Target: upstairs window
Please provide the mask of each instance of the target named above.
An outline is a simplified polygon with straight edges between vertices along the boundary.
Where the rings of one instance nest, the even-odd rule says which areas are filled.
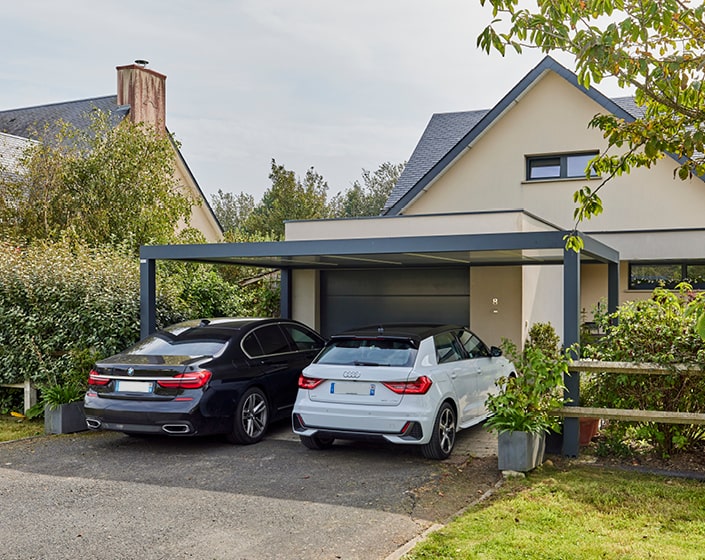
[[[680,282],[687,282],[695,289],[705,289],[705,264],[701,263],[676,262],[660,263],[629,263],[629,289],[638,290],[651,290],[659,286],[669,289],[674,289]]]
[[[599,152],[589,152],[543,156],[526,156],[526,177],[527,181],[533,181],[559,179],[584,178],[586,169],[590,160],[594,158]],[[592,169],[590,177],[597,177],[597,173]]]

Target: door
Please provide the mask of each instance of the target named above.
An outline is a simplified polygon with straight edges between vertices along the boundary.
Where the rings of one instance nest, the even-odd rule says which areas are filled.
[[[487,346],[473,333],[463,328],[458,334],[461,343],[470,360],[473,364],[473,368],[476,372],[475,377],[477,388],[477,401],[473,406],[476,415],[482,415],[486,414],[485,401],[489,393],[496,393],[495,380],[505,373],[502,368],[502,361],[493,359]]]
[[[470,313],[470,293],[469,268],[418,268],[321,271],[321,333],[326,337],[349,329],[374,324],[395,322],[452,324],[468,325]]]
[[[478,414],[478,403],[479,399],[477,382],[478,372],[477,363],[473,360],[469,359],[455,333],[448,331],[434,335],[434,341],[439,372],[446,374],[451,380],[459,406],[458,417],[458,424],[461,425]]]

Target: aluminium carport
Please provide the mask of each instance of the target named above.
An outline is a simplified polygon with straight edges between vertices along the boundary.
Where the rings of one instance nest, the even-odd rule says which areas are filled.
[[[281,270],[281,316],[291,317],[292,301],[291,276],[294,269],[324,270],[362,268],[366,269],[398,267],[488,266],[562,265],[563,270],[564,306],[564,324],[563,341],[566,348],[579,341],[580,317],[580,263],[602,263],[608,265],[608,312],[617,310],[619,284],[619,255],[617,251],[584,234],[580,234],[585,246],[580,253],[565,249],[565,231],[524,232],[323,240],[154,246],[143,246],[140,251],[141,337],[156,330],[156,282],[155,273],[157,260],[175,260],[217,264],[229,264]],[[578,418],[566,418],[564,422],[563,453],[568,456],[578,456]],[[579,374],[570,374],[566,380],[566,396],[572,405],[579,404]]]

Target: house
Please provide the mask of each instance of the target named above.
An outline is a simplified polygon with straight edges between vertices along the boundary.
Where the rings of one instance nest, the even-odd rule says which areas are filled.
[[[440,236],[497,232],[570,231],[574,226],[572,193],[585,184],[594,189],[603,181],[601,177],[584,178],[587,161],[608,147],[600,131],[586,126],[595,114],[609,112],[632,121],[638,110],[631,98],[609,99],[594,89],[581,87],[574,74],[547,56],[492,109],[433,115],[387,202],[381,217],[358,220],[287,223],[286,240],[338,239],[410,236]],[[565,325],[563,274],[550,260],[531,262],[528,245],[522,261],[494,263],[478,257],[475,261],[456,255],[437,255],[437,265],[456,259],[459,268],[410,268],[400,271],[390,261],[389,269],[294,271],[293,315],[326,330],[328,320],[338,327],[353,326],[332,318],[346,315],[361,323],[393,319],[450,319],[468,325],[493,344],[505,336],[521,344],[533,322],[549,321],[563,334]],[[673,177],[678,162],[667,156],[650,169],[640,169],[614,179],[601,191],[605,212],[580,226],[584,234],[619,253],[617,303],[647,297],[662,279],[672,286],[684,278],[705,289],[705,185],[700,178],[683,181]],[[579,294],[580,321],[590,320],[596,307],[606,304],[610,270],[604,263],[581,259]],[[307,312],[308,304],[297,306],[297,299],[317,301],[318,313]]]
[[[42,131],[44,127],[62,120],[78,128],[85,128],[88,124],[91,111],[100,110],[109,114],[116,125],[125,119],[134,122],[145,122],[167,132],[166,123],[166,76],[147,68],[143,60],[134,64],[117,67],[117,94],[32,107],[0,111],[0,162],[15,169],[17,153],[27,141],[37,139],[37,131]],[[177,180],[195,201],[189,225],[201,232],[210,243],[222,240],[223,230],[176,144],[172,142],[175,157]],[[186,224],[175,224],[176,228]]]

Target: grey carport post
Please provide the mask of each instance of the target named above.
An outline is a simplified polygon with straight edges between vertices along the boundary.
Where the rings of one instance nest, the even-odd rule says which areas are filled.
[[[156,287],[155,266],[156,260],[178,260],[224,264],[236,264],[279,269],[281,273],[281,313],[283,317],[291,317],[292,303],[292,272],[293,268],[322,269],[337,265],[335,259],[344,259],[348,266],[358,257],[360,262],[359,268],[371,268],[369,257],[382,255],[399,261],[402,266],[419,266],[425,255],[431,260],[434,256],[452,253],[457,267],[458,255],[466,255],[468,266],[479,264],[491,264],[495,266],[562,265],[564,288],[564,344],[567,348],[579,342],[580,320],[580,260],[605,263],[608,267],[608,312],[615,312],[618,302],[619,280],[619,255],[617,251],[582,233],[584,248],[580,253],[565,249],[565,231],[548,231],[386,238],[296,241],[191,245],[143,246],[140,251],[140,302],[141,336],[145,337],[156,330]],[[562,453],[567,456],[577,456],[579,451],[579,419],[566,417],[564,424]],[[577,406],[579,402],[580,373],[572,372],[565,379],[567,406]],[[498,262],[497,257],[508,254],[515,256]],[[537,257],[536,253],[543,250],[549,251],[545,257]],[[529,258],[527,251],[534,252]]]

